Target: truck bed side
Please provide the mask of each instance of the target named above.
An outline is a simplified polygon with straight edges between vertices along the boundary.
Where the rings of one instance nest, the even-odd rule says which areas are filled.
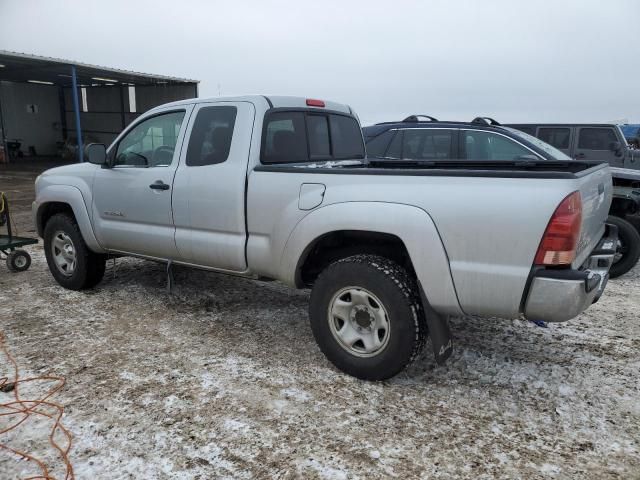
[[[394,204],[414,207],[426,213],[437,232],[440,245],[449,263],[450,273],[425,269],[426,278],[419,278],[424,285],[451,281],[461,310],[468,314],[517,317],[535,254],[550,218],[560,202],[573,191],[580,190],[585,198],[582,246],[586,256],[595,243],[611,198],[610,185],[598,194],[599,185],[606,182],[608,171],[602,167],[592,167],[582,173],[556,176],[552,178],[489,176],[394,175],[323,172],[311,173],[309,169],[281,173],[275,168],[254,170],[249,177],[248,202],[248,256],[250,268],[264,274],[292,282],[295,277],[290,262],[282,261],[287,242],[295,227],[316,210],[334,205],[331,222],[324,218],[326,232],[340,226],[341,204],[346,215],[348,205],[354,202],[366,202],[370,207],[368,211],[369,223],[375,226],[377,217],[386,215],[378,206]],[[313,210],[301,210],[298,205],[301,185],[305,183],[323,184],[326,188],[321,204]],[[400,237],[411,237],[412,219],[403,212],[401,217],[391,219],[395,233]],[[443,297],[428,299],[443,307],[449,299]],[[320,232],[324,229],[305,222],[305,228]],[[425,242],[425,248],[434,248],[430,239]]]

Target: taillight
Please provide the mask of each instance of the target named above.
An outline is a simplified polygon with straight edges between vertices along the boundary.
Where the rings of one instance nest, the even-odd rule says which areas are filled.
[[[318,107],[325,107],[325,102],[321,100],[313,99],[306,99],[306,104],[307,106]]]
[[[570,265],[575,259],[577,245],[579,240],[582,220],[582,205],[580,193],[576,191],[565,198],[559,205],[555,211],[547,227],[535,257],[534,263],[538,265],[553,266]]]

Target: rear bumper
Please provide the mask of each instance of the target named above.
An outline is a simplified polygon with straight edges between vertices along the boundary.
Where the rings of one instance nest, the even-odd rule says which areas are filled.
[[[534,272],[524,309],[524,316],[531,320],[541,320],[549,322],[561,322],[574,318],[599,299],[605,289],[609,276],[609,269],[612,265],[617,243],[617,228],[613,225],[607,224],[605,234],[581,268],[577,270],[559,270],[541,269]]]

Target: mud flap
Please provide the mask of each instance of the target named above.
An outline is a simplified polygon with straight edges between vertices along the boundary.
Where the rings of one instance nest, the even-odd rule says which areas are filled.
[[[443,364],[451,355],[453,351],[453,346],[451,333],[448,322],[448,318],[441,315],[434,310],[429,303],[427,298],[421,285],[419,286],[421,299],[425,313],[426,320],[432,344],[435,359],[438,364]]]
[[[173,290],[174,284],[175,283],[173,271],[173,264],[171,260],[169,260],[167,264],[166,272],[167,276],[166,289],[167,293],[171,294]]]

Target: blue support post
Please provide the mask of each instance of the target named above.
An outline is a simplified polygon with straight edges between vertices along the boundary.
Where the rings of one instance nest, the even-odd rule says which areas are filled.
[[[83,154],[83,148],[82,133],[80,117],[80,112],[78,95],[77,80],[76,69],[74,65],[71,66],[72,86],[72,94],[74,110],[76,131],[78,146],[78,156],[81,163],[84,161]]]

